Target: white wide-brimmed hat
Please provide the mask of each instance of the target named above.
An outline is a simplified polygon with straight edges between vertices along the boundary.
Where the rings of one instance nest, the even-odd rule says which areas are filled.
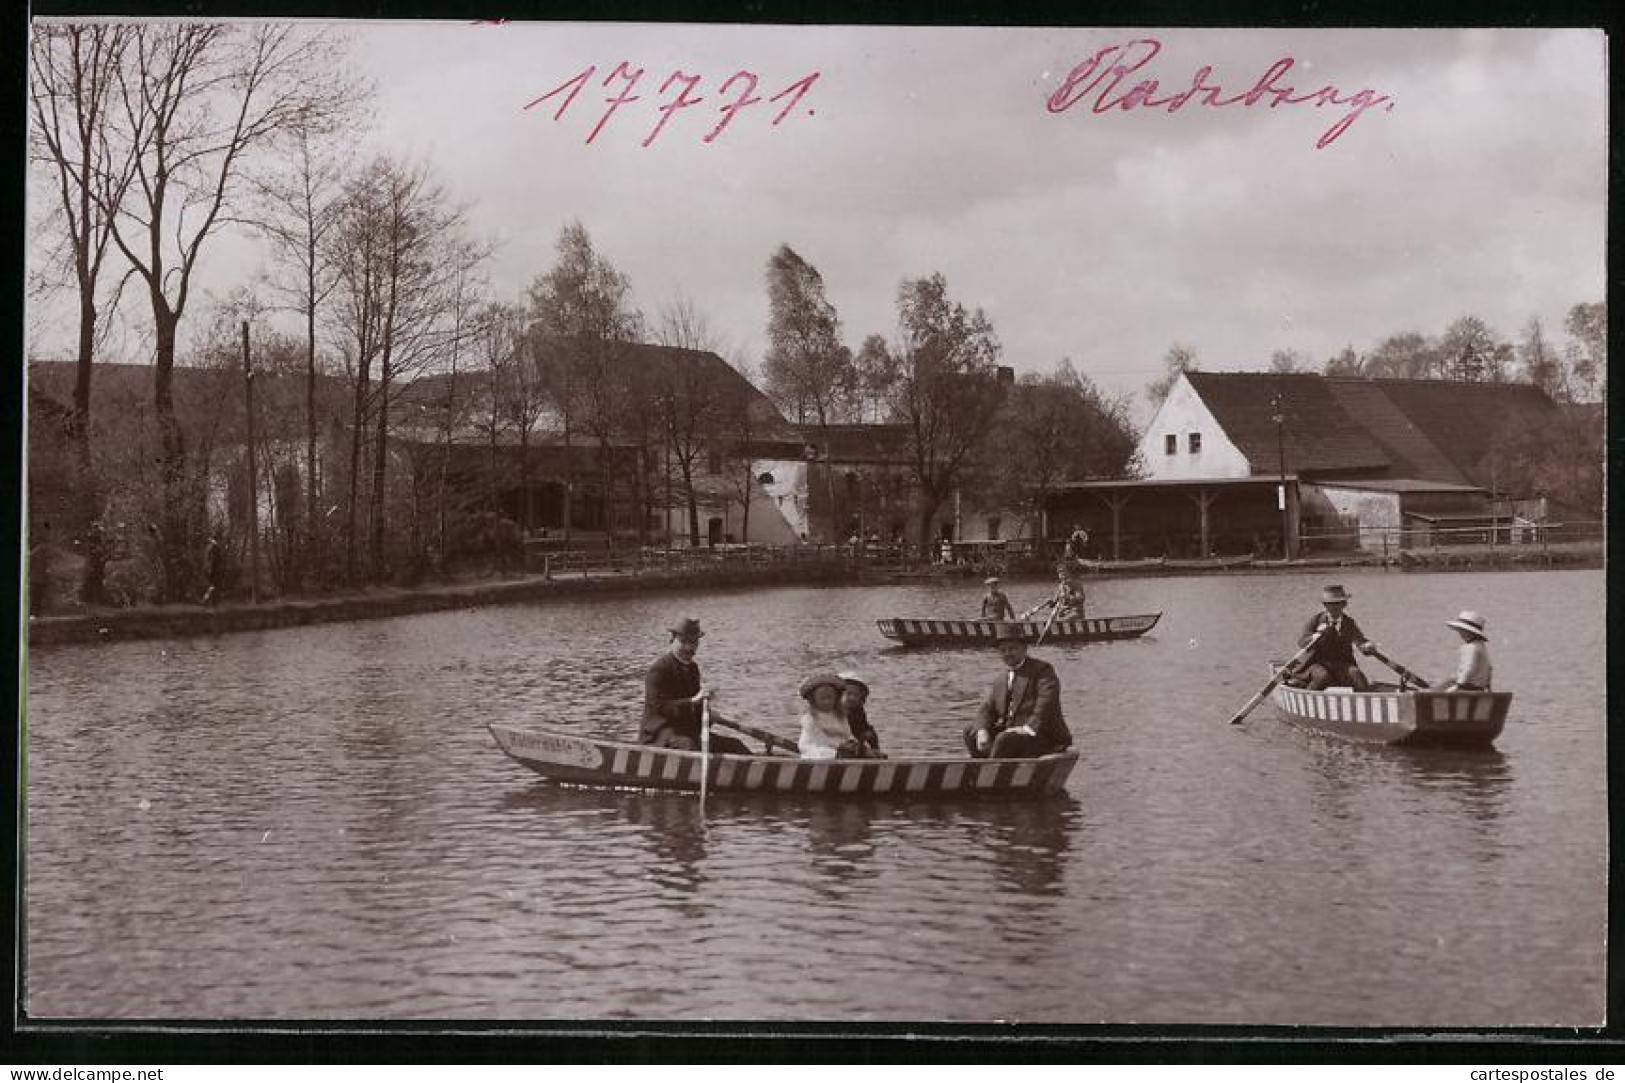
[[[1484,631],[1485,620],[1478,612],[1471,610],[1463,610],[1456,619],[1444,622],[1449,627],[1487,641],[1487,636]]]

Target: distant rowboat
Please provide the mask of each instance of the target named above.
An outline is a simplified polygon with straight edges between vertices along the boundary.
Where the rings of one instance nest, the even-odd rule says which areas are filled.
[[[1317,692],[1281,684],[1272,693],[1275,706],[1284,717],[1303,726],[1349,740],[1394,745],[1488,746],[1501,734],[1512,700],[1512,693],[1420,690],[1400,691],[1390,686],[1374,685],[1371,692],[1357,693],[1348,688],[1331,688]]]
[[[1036,798],[1060,792],[1079,755],[1073,749],[1032,759],[988,759],[938,758],[806,760],[788,756],[711,754],[685,751],[578,736],[549,730],[491,724],[488,728],[505,754],[551,781],[568,785],[603,788],[698,791],[702,772],[708,766],[707,786],[711,793],[793,794],[823,797]]]
[[[1036,641],[1044,631],[1048,619],[1002,622],[980,619],[885,618],[877,621],[880,633],[908,646],[992,646],[997,628],[1018,625],[1030,643]],[[1045,642],[1098,642],[1133,638],[1143,635],[1156,625],[1161,616],[1160,612],[1151,614],[1079,619],[1056,619],[1044,637]]]

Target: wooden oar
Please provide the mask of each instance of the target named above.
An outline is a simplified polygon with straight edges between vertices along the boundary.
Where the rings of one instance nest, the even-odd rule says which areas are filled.
[[[1057,617],[1060,611],[1060,607],[1058,603],[1059,597],[1058,593],[1049,618],[1049,619],[1033,647],[1040,646],[1047,636]]]
[[[1322,633],[1317,632],[1304,647],[1277,671],[1265,686],[1246,703],[1229,721],[1232,725],[1238,724],[1270,694],[1275,688],[1292,670],[1300,662],[1307,657],[1321,638]]]
[[[711,717],[708,698],[702,700],[700,736],[701,766],[700,793],[700,810],[703,817],[708,788],[710,745]]]
[[[722,726],[763,741],[770,753],[776,748],[782,748],[793,754],[799,755],[799,745],[773,732],[717,716],[711,719],[712,724]]]
[[[1402,690],[1405,683],[1408,682],[1422,689],[1427,689],[1431,687],[1429,682],[1410,670],[1390,659],[1372,644],[1369,653],[1393,670],[1401,679]]]
[[[1017,618],[1019,620],[1027,620],[1046,607],[1056,605],[1057,599],[1052,597],[1036,604],[1020,614]]]

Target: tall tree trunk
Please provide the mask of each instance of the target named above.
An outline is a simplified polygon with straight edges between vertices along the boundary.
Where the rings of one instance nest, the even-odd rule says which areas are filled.
[[[307,310],[306,420],[307,424],[306,471],[306,522],[303,542],[304,572],[311,577],[319,576],[322,561],[321,522],[318,513],[320,502],[317,477],[317,450],[319,426],[317,404],[317,382],[314,272],[315,246],[312,238],[308,249]]]
[[[173,371],[178,320],[155,290],[155,340],[154,403],[161,443],[162,511],[156,537],[160,569],[159,601],[167,602],[179,599],[184,583],[184,565],[187,533],[186,450],[184,433],[175,414],[173,395]]]
[[[81,504],[81,513],[87,525],[99,521],[101,514],[101,488],[94,462],[90,431],[91,403],[91,386],[95,328],[97,317],[93,296],[81,288],[80,297],[80,322],[73,410],[69,420],[69,437],[73,445],[77,486]],[[105,603],[105,546],[87,545],[80,586],[80,596],[86,604],[97,605]]]

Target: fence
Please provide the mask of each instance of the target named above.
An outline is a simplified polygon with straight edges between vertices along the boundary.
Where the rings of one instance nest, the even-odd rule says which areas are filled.
[[[1300,556],[1362,552],[1394,559],[1408,553],[1448,550],[1454,551],[1506,549],[1510,551],[1533,552],[1567,548],[1600,546],[1605,536],[1605,524],[1600,521],[1538,523],[1513,519],[1457,527],[1369,528],[1348,527],[1301,535]]]

